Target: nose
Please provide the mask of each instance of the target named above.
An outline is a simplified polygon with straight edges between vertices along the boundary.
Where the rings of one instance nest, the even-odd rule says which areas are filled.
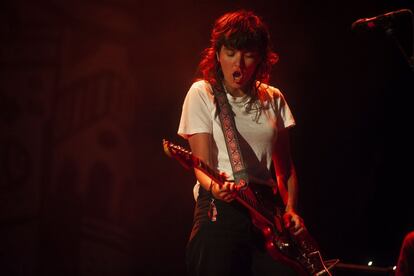
[[[242,52],[241,51],[237,51],[235,55],[235,63],[234,63],[236,67],[240,68],[244,67],[244,56]]]

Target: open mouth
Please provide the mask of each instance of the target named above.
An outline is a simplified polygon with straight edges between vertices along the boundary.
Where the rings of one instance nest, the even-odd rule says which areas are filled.
[[[234,73],[233,71],[232,77],[233,75],[233,80],[237,82],[239,82],[242,78],[242,73],[239,71],[235,71]]]

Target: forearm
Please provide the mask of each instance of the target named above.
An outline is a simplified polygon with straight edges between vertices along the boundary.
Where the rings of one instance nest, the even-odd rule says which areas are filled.
[[[286,206],[286,211],[292,211],[296,212],[297,208],[298,196],[298,183],[296,173],[293,171],[287,180],[288,198]]]
[[[189,142],[191,150],[194,156],[195,156],[205,163],[206,165],[210,166],[211,164],[210,159],[211,161],[210,154],[210,144],[211,135],[207,133],[199,133],[189,137]],[[197,179],[200,184],[205,190],[209,191],[211,183],[211,178],[207,175],[198,169],[194,169],[195,175]]]
[[[235,198],[234,187],[234,183],[224,182],[226,183],[218,183],[214,181],[207,175],[201,171],[195,168],[195,175],[201,186],[204,190],[211,192],[211,194],[214,198],[222,200],[226,202],[231,202]],[[194,155],[204,162],[209,166],[211,165],[210,150],[210,141],[211,135],[206,133],[201,133],[193,135],[189,139],[190,146]]]
[[[212,179],[204,173],[201,171],[197,169],[194,169],[194,171],[196,178],[200,184],[200,186],[204,188],[206,191],[210,191],[212,183]]]
[[[281,197],[285,206],[286,211],[291,211],[289,210],[295,211],[297,210],[298,196],[299,189],[298,184],[297,175],[293,164],[294,163],[290,162],[282,167],[280,163],[276,166],[275,166],[278,189]]]

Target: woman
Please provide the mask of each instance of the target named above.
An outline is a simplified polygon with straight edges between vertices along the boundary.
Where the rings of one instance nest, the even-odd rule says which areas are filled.
[[[204,51],[204,56],[199,66],[202,78],[194,83],[189,90],[184,102],[178,134],[188,139],[193,154],[214,169],[227,175],[229,181],[221,185],[199,170],[195,170],[197,181],[195,192],[196,202],[193,227],[187,249],[187,262],[189,275],[293,275],[293,271],[285,265],[276,262],[265,253],[261,237],[253,226],[247,211],[234,200],[236,193],[236,184],[232,182],[233,174],[215,101],[214,91],[224,91],[232,109],[239,137],[239,142],[245,165],[250,178],[263,185],[265,192],[272,195],[276,189],[271,172],[272,162],[275,169],[278,189],[285,202],[286,212],[283,217],[285,225],[299,231],[303,226],[303,221],[296,212],[297,198],[297,180],[289,149],[288,129],[296,123],[283,96],[279,90],[267,84],[272,66],[277,60],[277,56],[271,49],[268,29],[260,18],[252,12],[241,10],[223,15],[216,21],[211,34],[211,46]]]

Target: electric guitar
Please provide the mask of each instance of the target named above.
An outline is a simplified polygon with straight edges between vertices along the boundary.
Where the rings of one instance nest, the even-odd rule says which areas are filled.
[[[330,269],[334,267],[339,261],[338,259],[324,261],[317,244],[305,227],[295,232],[291,229],[285,229],[283,222],[283,209],[277,206],[269,207],[260,195],[261,194],[250,185],[241,189],[236,192],[235,200],[249,210],[253,225],[259,229],[263,235],[265,242],[265,248],[271,257],[292,267],[300,276],[332,276]],[[176,159],[187,169],[194,168],[202,171],[209,176],[221,186],[227,180],[225,176],[211,168],[201,160],[195,156],[189,151],[164,139],[163,144],[164,151],[168,156]]]

